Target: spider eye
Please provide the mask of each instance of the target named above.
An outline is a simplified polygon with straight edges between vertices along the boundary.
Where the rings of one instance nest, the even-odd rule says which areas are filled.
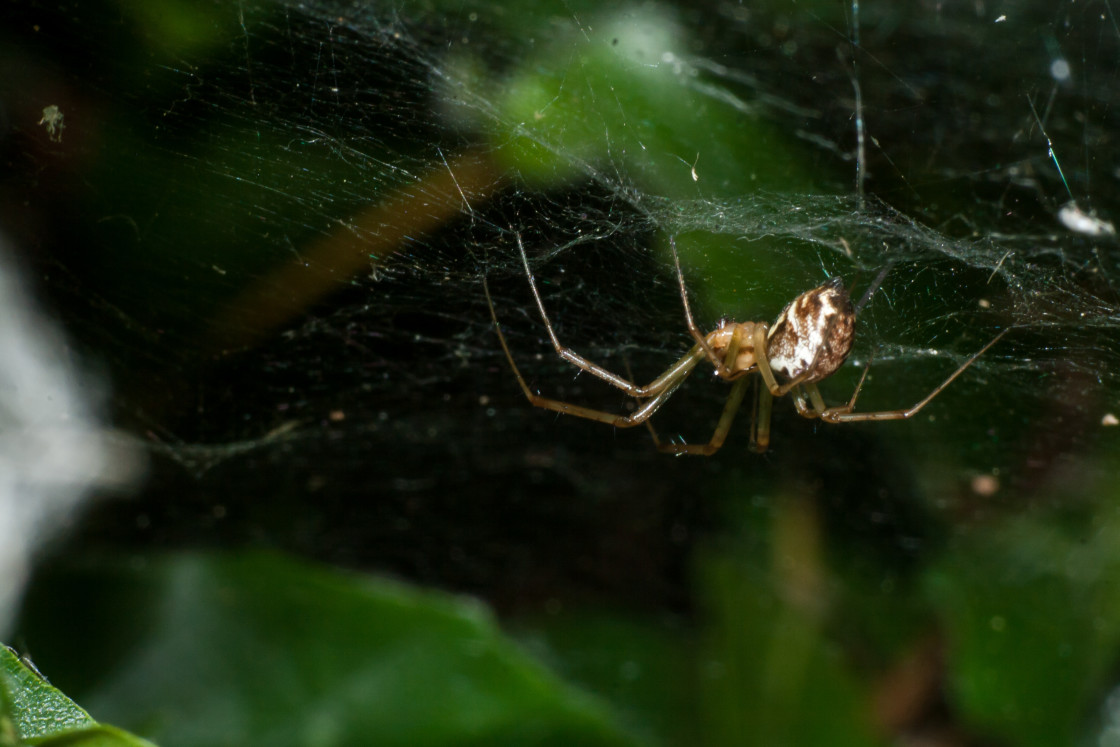
[[[771,368],[788,379],[802,378],[805,383],[816,382],[828,377],[840,367],[850,352],[854,338],[855,314],[848,294],[840,277],[835,277],[824,284],[799,296],[784,309],[770,330],[768,336],[767,355]]]

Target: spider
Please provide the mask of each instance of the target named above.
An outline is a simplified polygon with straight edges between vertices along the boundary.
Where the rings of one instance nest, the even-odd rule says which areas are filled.
[[[674,239],[670,241],[687,327],[695,343],[691,350],[643,387],[589,360],[560,343],[544,306],[519,233],[516,241],[532,294],[554,349],[560,358],[616,387],[638,401],[636,409],[628,414],[616,414],[542,396],[531,390],[516,363],[501,328],[485,278],[483,287],[500,344],[526,398],[535,406],[624,428],[647,424],[658,450],[665,453],[711,455],[721,448],[745,396],[747,383],[753,380],[756,392],[752,403],[751,450],[763,453],[769,446],[772,399],[793,392],[795,409],[801,416],[834,423],[909,419],[918,413],[1011,329],[1005,328],[911,408],[855,413],[856,402],[870,368],[870,361],[846,405],[827,406],[816,384],[834,373],[844,363],[853,345],[856,314],[839,276],[798,296],[781,312],[772,326],[764,322],[723,320],[715,330],[703,335],[693,319],[686,285]],[[663,443],[648,420],[678,389],[700,361],[707,359],[713,365],[716,375],[733,385],[711,439],[705,444]]]

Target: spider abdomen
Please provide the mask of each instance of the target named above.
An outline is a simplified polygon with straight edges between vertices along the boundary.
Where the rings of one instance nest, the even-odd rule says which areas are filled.
[[[841,366],[850,352],[854,340],[855,314],[848,293],[839,277],[835,277],[824,284],[797,297],[783,310],[768,333],[767,355],[771,369],[790,380],[800,377],[805,384],[826,379]]]

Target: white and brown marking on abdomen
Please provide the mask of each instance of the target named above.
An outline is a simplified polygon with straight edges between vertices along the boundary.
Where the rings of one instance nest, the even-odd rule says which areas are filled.
[[[769,331],[767,356],[771,369],[790,380],[806,374],[802,381],[808,383],[820,381],[832,374],[843,364],[851,349],[854,337],[855,315],[849,296],[840,278],[836,277],[816,288],[800,295],[784,309]]]

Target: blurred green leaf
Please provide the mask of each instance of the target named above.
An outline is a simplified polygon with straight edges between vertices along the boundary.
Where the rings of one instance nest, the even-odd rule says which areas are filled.
[[[180,56],[200,48],[212,46],[221,40],[226,30],[223,26],[220,5],[208,5],[180,0],[162,0],[155,2],[148,0],[115,0],[122,14],[136,24],[153,49],[170,56]]]
[[[983,527],[964,542],[931,577],[931,590],[944,615],[950,646],[950,682],[953,699],[972,723],[1014,745],[1056,745],[1076,743],[1084,720],[1106,686],[1120,647],[1120,573],[1120,521],[1113,512],[1090,519],[1087,527],[1044,513],[1032,514],[998,527]]]
[[[703,699],[710,744],[720,744],[864,746],[878,744],[871,725],[866,689],[847,668],[841,649],[828,638],[816,613],[793,598],[776,577],[728,558],[710,558],[703,565],[704,596],[711,619],[700,663]]]
[[[268,553],[225,556],[182,555],[155,559],[144,567],[100,566],[81,572],[78,584],[112,600],[122,585],[134,595],[138,581],[147,589],[135,608],[114,608],[113,617],[149,617],[146,638],[127,651],[84,700],[94,714],[152,736],[164,745],[501,744],[632,744],[603,704],[561,682],[501,634],[485,608],[472,600],[412,589],[401,584],[315,568]],[[98,638],[112,638],[112,630],[100,630],[82,645],[98,647]],[[36,645],[45,651],[55,647],[40,640]],[[53,631],[65,637],[69,628]]]
[[[823,529],[818,505],[809,492],[794,488],[769,507],[765,543],[755,543],[746,523],[741,524],[742,539],[721,552],[708,551],[697,565],[708,622],[698,664],[709,743],[722,744],[866,746],[880,743],[872,715],[868,684],[853,670],[846,653],[832,638],[827,626],[835,606],[837,582],[825,559]],[[742,507],[740,521],[755,513],[752,508]]]
[[[566,610],[560,614],[524,620],[519,625],[520,638],[563,676],[609,701],[619,712],[619,717],[633,732],[671,744],[692,745],[698,731],[694,665],[695,650],[693,629],[682,620],[669,615],[653,620],[623,610],[609,611]]]
[[[500,160],[530,182],[554,183],[605,168],[623,173],[651,194],[677,198],[720,195],[736,196],[761,188],[803,192],[814,182],[800,148],[775,125],[726,92],[709,91],[701,73],[688,64],[689,37],[666,5],[635,5],[617,7],[579,24],[569,15],[562,24],[549,15],[541,19],[539,52],[519,67],[511,79],[500,86],[500,121],[508,124],[497,144],[501,146]]]

